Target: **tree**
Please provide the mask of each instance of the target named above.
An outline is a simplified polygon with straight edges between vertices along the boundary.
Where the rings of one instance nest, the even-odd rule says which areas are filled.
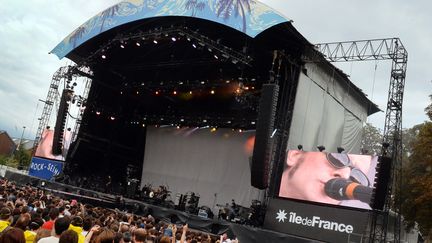
[[[371,124],[369,123],[365,123],[367,124],[363,127],[363,131],[361,143],[361,147],[363,154],[377,155],[381,154],[383,138],[382,132]]]
[[[418,134],[412,142],[411,151],[407,162],[403,167],[403,189],[401,197],[402,197],[402,213],[408,226],[413,226],[417,222],[424,235],[431,234],[432,232],[432,148],[432,122],[428,121],[418,126]],[[430,119],[432,120],[432,102],[425,110]]]

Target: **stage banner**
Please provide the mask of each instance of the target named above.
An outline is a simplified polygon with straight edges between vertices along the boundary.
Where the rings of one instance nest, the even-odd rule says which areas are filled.
[[[59,175],[62,171],[63,167],[63,163],[59,161],[51,160],[42,158],[34,157],[33,156],[31,163],[29,171],[29,175],[43,179],[50,180],[55,176]]]
[[[341,208],[321,206],[281,199],[271,199],[267,211],[264,226],[264,228],[271,230],[289,234],[327,242],[363,242],[366,236],[365,232],[367,224],[368,211],[364,211],[352,210]]]

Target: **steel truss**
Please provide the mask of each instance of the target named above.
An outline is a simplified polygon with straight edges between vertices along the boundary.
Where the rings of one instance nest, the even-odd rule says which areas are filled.
[[[399,197],[394,195],[400,192],[402,184],[402,107],[406,73],[408,56],[407,51],[402,44],[399,38],[388,38],[384,39],[378,39],[340,42],[324,43],[315,45],[316,50],[320,53],[316,53],[310,58],[305,58],[306,61],[314,61],[319,60],[317,56],[324,56],[324,58],[331,62],[361,61],[376,60],[392,60],[392,65],[389,88],[384,131],[383,138],[383,148],[382,155],[391,157],[393,161],[391,168],[391,175],[383,211],[374,211],[371,222],[370,229],[370,242],[387,242],[387,231],[390,229],[388,224],[391,208],[396,214],[396,219],[394,222],[394,237],[393,242],[400,242],[401,218],[401,202]]]
[[[54,105],[59,103],[60,97],[60,92],[65,88],[60,86],[63,81],[64,86],[74,77],[79,77],[83,76],[88,78],[86,84],[84,91],[84,95],[81,99],[81,101],[86,100],[87,98],[91,83],[92,72],[87,67],[83,66],[71,65],[61,67],[54,73],[46,99],[44,102],[44,106],[41,117],[39,119],[39,124],[38,128],[34,142],[33,151],[33,155],[35,154],[38,144],[42,136],[43,130],[46,129],[49,123]],[[82,111],[79,115],[75,129],[79,129],[79,121],[81,121],[82,115]],[[77,137],[74,133],[74,139]],[[58,108],[56,106],[56,111]]]
[[[170,27],[162,28],[162,27],[151,30],[145,32],[139,31],[135,33],[125,34],[119,34],[102,45],[87,58],[86,57],[86,62],[91,62],[92,59],[97,58],[108,50],[123,44],[128,41],[135,41],[156,40],[163,37],[183,37],[190,41],[196,42],[196,46],[205,47],[212,51],[212,52],[219,53],[222,59],[230,60],[234,64],[238,63],[248,65],[253,61],[253,58],[244,52],[240,52],[222,44],[218,41],[213,40],[208,37],[190,29],[184,26],[172,26]]]

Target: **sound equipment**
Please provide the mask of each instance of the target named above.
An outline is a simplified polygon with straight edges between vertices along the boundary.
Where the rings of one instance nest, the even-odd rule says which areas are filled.
[[[261,96],[259,106],[254,147],[251,163],[251,185],[259,189],[264,189],[268,187],[271,157],[271,138],[273,131],[278,98],[279,88],[278,84],[264,84],[261,91]]]
[[[383,210],[383,209],[385,202],[386,197],[388,193],[388,184],[392,182],[389,181],[390,178],[391,168],[392,159],[388,157],[379,157],[376,172],[376,177],[375,190],[373,196],[372,203],[371,207],[374,209]]]
[[[64,89],[61,98],[57,116],[56,120],[56,124],[54,130],[53,141],[52,152],[54,155],[58,155],[62,154],[63,144],[63,140],[65,127],[66,119],[69,108],[69,101],[71,101],[73,95],[73,91],[68,89]]]

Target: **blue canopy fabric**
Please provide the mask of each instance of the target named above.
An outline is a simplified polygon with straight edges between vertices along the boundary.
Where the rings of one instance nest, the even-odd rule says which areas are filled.
[[[113,28],[135,21],[155,17],[173,16],[192,17],[216,22],[235,29],[253,38],[265,30],[275,25],[289,21],[289,20],[269,7],[255,0],[128,0],[119,3],[103,11],[87,21],[71,33],[50,52],[56,55],[61,59],[70,53],[77,47],[94,37]]]

